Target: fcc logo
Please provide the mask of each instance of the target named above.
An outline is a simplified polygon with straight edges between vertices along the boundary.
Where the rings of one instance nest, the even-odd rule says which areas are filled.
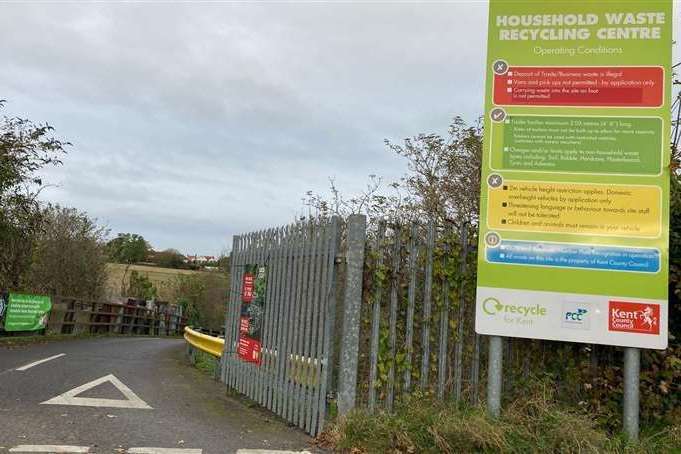
[[[561,314],[562,314],[561,326],[564,328],[575,329],[588,330],[590,329],[592,309],[590,303],[578,302],[563,302]]]

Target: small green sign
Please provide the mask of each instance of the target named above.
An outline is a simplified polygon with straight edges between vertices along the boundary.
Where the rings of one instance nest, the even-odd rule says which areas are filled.
[[[52,305],[50,297],[46,296],[10,293],[8,305],[5,318],[5,331],[33,331],[43,329],[46,327],[47,322]]]

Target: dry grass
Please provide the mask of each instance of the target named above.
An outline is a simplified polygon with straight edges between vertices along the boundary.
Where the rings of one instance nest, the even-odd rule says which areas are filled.
[[[159,300],[172,301],[175,297],[175,283],[178,276],[202,274],[208,272],[202,271],[187,270],[166,268],[142,265],[130,265],[127,271],[126,279],[129,279],[131,271],[136,271],[141,275],[147,277],[158,291]],[[127,265],[110,263],[106,265],[107,279],[105,294],[107,297],[120,296],[120,291],[123,278]]]
[[[538,382],[532,393],[506,406],[501,418],[492,420],[482,408],[459,408],[452,403],[443,402],[421,395],[416,395],[406,399],[398,405],[394,414],[379,413],[371,415],[364,411],[358,411],[332,425],[321,438],[325,446],[340,452],[353,453],[539,453],[613,453],[634,454],[681,453],[681,426],[643,432],[640,444],[628,444],[622,435],[611,435],[597,425],[594,419],[585,413],[560,406],[555,402],[549,388]]]

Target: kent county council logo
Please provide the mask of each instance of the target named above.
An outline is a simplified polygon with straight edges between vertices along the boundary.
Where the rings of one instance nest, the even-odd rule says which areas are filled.
[[[591,308],[588,303],[570,302],[564,302],[562,308],[562,313],[561,326],[565,328],[588,330],[590,329],[590,320]]]
[[[658,304],[626,302],[618,301],[609,301],[609,322],[608,327],[609,331],[627,332],[645,334],[659,335],[660,331],[660,307]]]

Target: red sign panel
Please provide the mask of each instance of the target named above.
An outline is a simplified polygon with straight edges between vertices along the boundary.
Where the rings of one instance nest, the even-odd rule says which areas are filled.
[[[659,335],[660,331],[660,307],[658,304],[626,302],[618,301],[609,301],[608,327],[610,331],[630,332],[635,333]]]
[[[267,267],[263,265],[251,264],[245,265],[242,283],[237,356],[243,361],[259,365],[261,364],[262,335],[266,290]]]
[[[660,67],[510,67],[504,74],[494,74],[494,103],[500,105],[572,106],[579,107],[659,107],[663,105],[664,87],[664,70]]]
[[[240,336],[239,338],[238,353],[239,357],[243,360],[247,362],[255,363],[259,365],[261,358],[261,342],[257,340],[252,339],[246,336]]]
[[[239,332],[242,334],[248,334],[249,330],[249,318],[247,317],[242,316],[241,318],[240,316]]]
[[[247,303],[252,302],[254,294],[254,275],[246,272],[243,276],[242,285],[242,302]]]

